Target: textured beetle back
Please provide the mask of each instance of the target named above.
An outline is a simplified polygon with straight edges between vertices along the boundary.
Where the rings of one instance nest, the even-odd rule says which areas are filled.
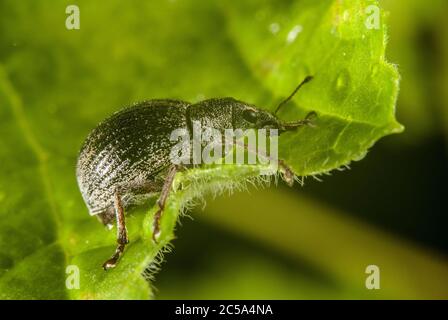
[[[158,191],[159,185],[157,179],[157,174],[162,173],[170,164],[169,154],[172,146],[176,143],[169,140],[171,131],[177,128],[186,128],[186,110],[190,103],[176,100],[151,100],[140,103],[116,113],[98,125],[89,135],[82,146],[77,163],[77,179],[82,195],[91,215],[103,212],[113,205],[113,197],[116,190],[120,192],[125,206],[133,204],[138,195]]]

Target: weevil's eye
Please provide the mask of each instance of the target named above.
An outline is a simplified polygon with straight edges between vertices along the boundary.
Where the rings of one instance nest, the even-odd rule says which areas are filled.
[[[248,109],[244,111],[242,115],[244,120],[245,120],[251,123],[256,123],[257,121],[257,115],[256,111]]]

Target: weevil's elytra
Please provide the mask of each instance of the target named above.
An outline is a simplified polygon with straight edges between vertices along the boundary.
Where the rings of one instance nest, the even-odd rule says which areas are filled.
[[[179,168],[173,165],[170,160],[170,152],[175,142],[170,141],[170,133],[177,128],[184,128],[191,133],[193,121],[199,121],[202,125],[220,130],[229,129],[250,129],[275,128],[282,132],[289,131],[310,123],[311,117],[316,115],[312,111],[305,119],[292,122],[283,122],[275,115],[280,108],[295,95],[302,85],[311,80],[308,76],[294,91],[289,97],[279,104],[274,114],[260,109],[253,105],[230,98],[210,99],[194,104],[178,100],[152,100],[143,102],[118,112],[102,122],[89,134],[80,151],[77,164],[77,180],[82,195],[91,215],[96,215],[103,224],[111,225],[115,221],[117,225],[117,248],[113,256],[102,265],[107,269],[115,266],[128,241],[125,223],[125,210],[130,206],[139,204],[143,200],[154,194],[160,194],[158,202],[159,209],[155,215],[153,236],[154,241],[159,231],[159,221],[176,172]],[[292,184],[294,175],[280,159],[279,163],[288,184]]]

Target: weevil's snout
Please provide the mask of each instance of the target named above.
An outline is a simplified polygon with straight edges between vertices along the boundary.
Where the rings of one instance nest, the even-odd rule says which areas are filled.
[[[284,122],[280,124],[279,128],[279,132],[282,133],[287,131],[291,131],[295,130],[300,127],[305,126],[315,127],[314,121],[317,117],[317,113],[314,111],[310,111],[304,119],[296,121],[288,122]]]

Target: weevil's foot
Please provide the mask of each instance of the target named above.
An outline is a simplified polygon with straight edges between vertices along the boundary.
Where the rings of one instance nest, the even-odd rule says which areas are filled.
[[[155,243],[158,243],[157,238],[159,237],[160,233],[160,220],[162,212],[163,209],[161,207],[156,213],[154,216],[153,229],[152,238]]]
[[[314,111],[312,111],[308,113],[304,120],[304,124],[310,127],[316,127],[314,121],[317,117],[317,113]]]
[[[280,171],[282,175],[283,180],[287,183],[288,186],[292,187],[294,183],[295,177],[295,175],[293,171],[281,160],[279,160]]]
[[[114,256],[105,262],[102,266],[105,271],[116,267],[118,259],[118,256],[115,256],[114,254]]]
[[[159,237],[160,233],[160,232],[158,229],[156,233],[156,231],[154,231],[152,237],[153,241],[157,244],[158,242],[157,238]]]
[[[285,182],[286,182],[289,187],[292,187],[294,184],[294,174],[289,170],[288,170],[283,173],[283,178]]]
[[[107,271],[108,270],[114,268],[117,264],[118,261],[120,257],[124,251],[125,245],[129,242],[127,238],[123,240],[123,241],[119,243],[113,256],[102,265],[103,269]]]

